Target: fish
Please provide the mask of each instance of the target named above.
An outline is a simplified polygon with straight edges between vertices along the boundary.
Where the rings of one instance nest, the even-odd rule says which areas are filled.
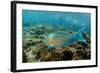
[[[71,45],[73,42],[80,40],[84,40],[84,38],[82,36],[82,31],[86,30],[84,29],[86,28],[82,28],[76,32],[73,33],[73,34],[60,31],[59,32],[55,31],[57,32],[53,32],[49,34],[48,35],[44,42],[48,47],[49,50],[51,47],[60,48],[62,47]]]

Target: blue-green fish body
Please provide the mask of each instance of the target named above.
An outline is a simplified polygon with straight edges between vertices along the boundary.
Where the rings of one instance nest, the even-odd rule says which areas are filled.
[[[67,46],[72,44],[74,41],[83,40],[82,35],[82,31],[85,29],[83,28],[79,30],[79,31],[72,34],[70,34],[63,32],[54,32],[48,35],[48,36],[45,40],[45,44],[49,47],[55,47],[55,48]]]

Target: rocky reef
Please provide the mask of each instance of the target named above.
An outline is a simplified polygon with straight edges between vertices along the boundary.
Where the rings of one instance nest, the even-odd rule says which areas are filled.
[[[66,30],[62,27],[59,27],[50,25],[46,26],[48,25],[36,24],[38,25],[34,25],[25,27],[24,26],[22,32],[23,32],[22,36],[23,50],[23,62],[26,63],[42,62],[51,61],[60,61],[75,60],[83,60],[90,59],[91,57],[91,45],[90,47],[91,42],[90,38],[87,32],[82,32],[82,37],[83,37],[85,41],[76,41],[72,43],[74,44],[70,44],[72,45],[57,48],[53,47],[49,50],[47,48],[49,47],[43,42],[45,38],[46,38],[49,33],[60,30],[60,31],[64,31]],[[54,28],[59,28],[55,30]],[[71,30],[70,35],[72,32]],[[69,31],[68,32],[69,34]]]

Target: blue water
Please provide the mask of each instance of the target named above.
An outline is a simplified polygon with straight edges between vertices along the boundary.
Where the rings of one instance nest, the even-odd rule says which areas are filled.
[[[91,20],[91,14],[89,13],[84,13],[80,12],[82,13],[78,12],[64,12],[50,11],[44,11],[30,10],[23,10],[22,13],[22,21],[23,27],[26,26],[34,25],[33,26],[35,25],[33,24],[41,24],[52,25],[56,25],[60,27],[60,26],[64,26],[65,28],[65,29],[69,30],[76,31],[84,27],[85,27],[87,32],[89,32],[90,35],[91,22],[90,18]]]

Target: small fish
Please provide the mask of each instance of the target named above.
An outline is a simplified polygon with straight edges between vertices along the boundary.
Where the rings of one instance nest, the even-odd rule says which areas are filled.
[[[56,32],[50,33],[46,39],[45,39],[44,43],[49,47],[55,47],[55,48],[67,46],[72,44],[74,41],[83,40],[82,33],[82,31],[86,28],[83,28],[79,30],[79,31],[72,34],[68,34],[65,32]]]

